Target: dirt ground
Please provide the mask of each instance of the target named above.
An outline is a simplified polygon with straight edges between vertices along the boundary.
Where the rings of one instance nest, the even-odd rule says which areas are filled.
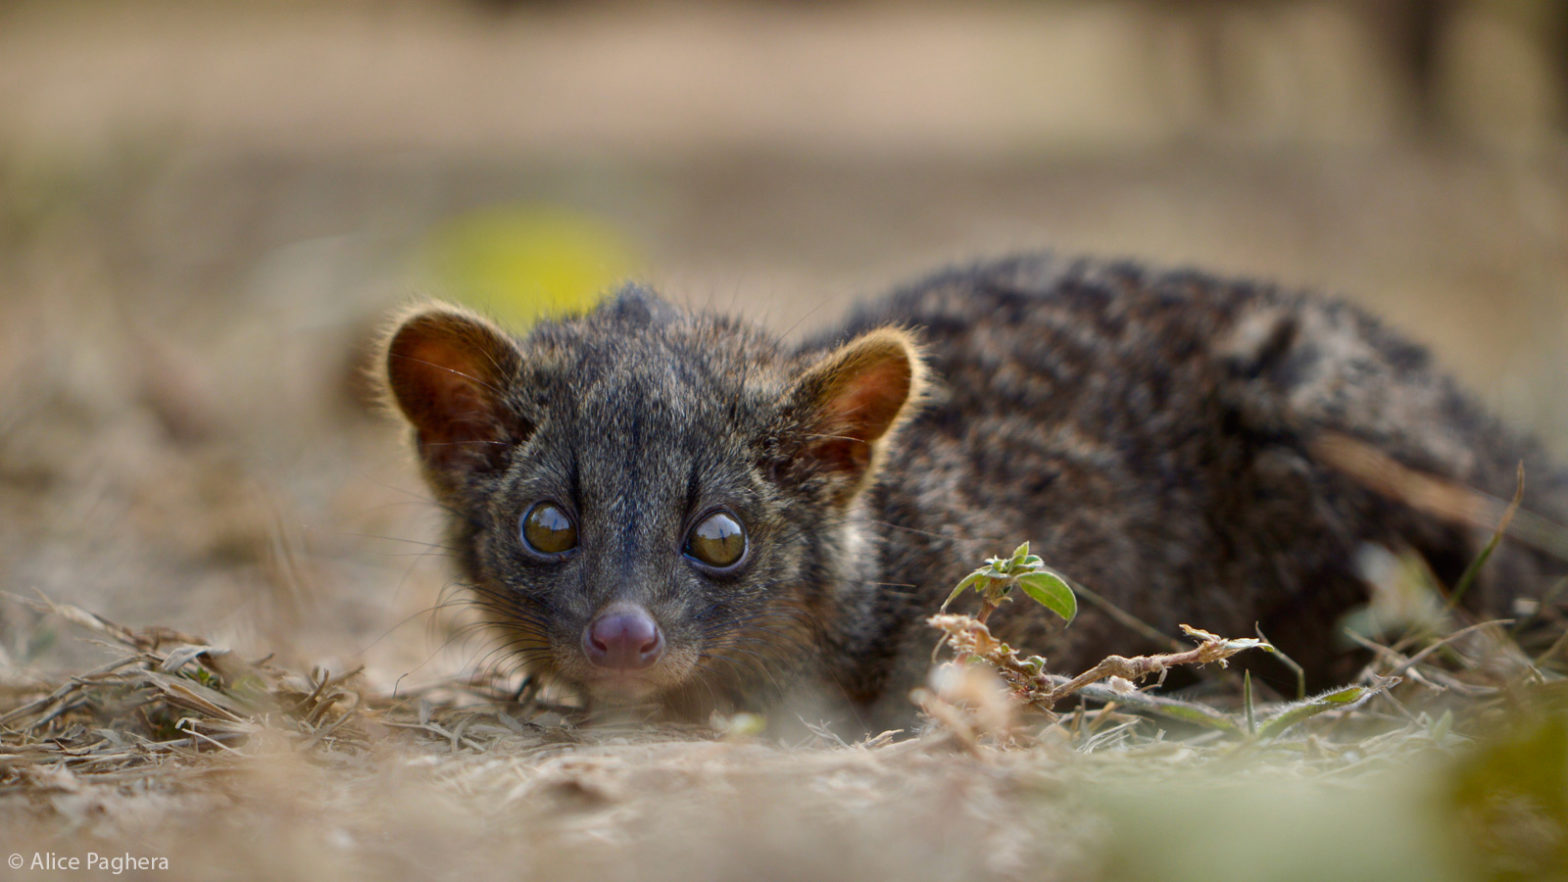
[[[1294,7],[1250,34],[1296,66],[1239,118],[1202,119],[1158,60],[1171,44],[1138,4],[750,6],[532,7],[510,14],[409,4],[26,3],[0,9],[0,592],[0,712],[124,652],[26,601],[69,603],[135,629],[161,625],[296,673],[360,671],[355,690],[409,695],[497,661],[446,579],[435,515],[394,424],[368,403],[364,354],[389,313],[418,296],[467,297],[506,312],[505,297],[442,263],[477,237],[564,236],[560,249],[503,268],[502,280],[602,286],[617,272],[648,280],[683,303],[740,312],[792,335],[829,323],[856,299],[950,262],[1038,247],[1190,265],[1328,290],[1365,303],[1432,348],[1488,405],[1568,457],[1568,140],[1551,130],[1476,110],[1490,137],[1414,133],[1379,62],[1327,6]],[[72,869],[32,869],[35,854],[163,856],[170,867],[80,873],[136,878],[477,878],[615,875],[636,878],[1216,878],[1245,867],[1269,878],[1464,878],[1434,792],[1468,741],[1436,732],[1395,747],[1328,738],[1271,758],[1150,738],[1096,742],[1044,734],[1024,747],[960,750],[942,739],[844,747],[823,739],[788,745],[707,732],[581,731],[492,711],[460,731],[369,725],[337,749],[262,725],[238,747],[146,755],[111,771],[58,762],[24,768],[0,739],[0,857],[26,856],[14,879],[70,876]]]

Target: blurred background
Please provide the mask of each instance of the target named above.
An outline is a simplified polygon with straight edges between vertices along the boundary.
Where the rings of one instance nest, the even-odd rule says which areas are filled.
[[[1568,4],[1550,0],[1319,2],[648,3],[82,0],[0,1],[0,591],[77,603],[131,626],[167,625],[285,660],[367,664],[375,682],[420,681],[485,661],[488,646],[431,609],[449,600],[435,517],[394,423],[366,403],[365,352],[391,310],[425,295],[468,301],[521,327],[541,312],[585,305],[622,277],[643,278],[688,305],[738,311],[791,335],[831,323],[851,301],[946,263],[1040,247],[1206,268],[1332,291],[1362,302],[1432,348],[1491,407],[1568,456]],[[42,671],[78,663],[83,648],[15,600],[0,600],[0,669]]]

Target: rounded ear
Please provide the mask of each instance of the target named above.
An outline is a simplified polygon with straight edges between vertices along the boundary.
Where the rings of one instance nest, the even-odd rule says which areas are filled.
[[[522,362],[516,345],[501,331],[482,318],[449,306],[428,307],[404,319],[387,341],[385,362],[386,385],[394,402],[416,431],[416,449],[433,479],[449,485],[468,475],[497,468],[512,448],[526,438],[530,429],[505,400]]]
[[[895,328],[881,328],[864,334],[821,358],[807,370],[788,394],[786,412],[793,417],[801,437],[790,452],[791,468],[803,468],[830,478],[836,489],[833,495],[843,501],[852,497],[874,473],[887,436],[903,418],[913,411],[923,389],[925,368],[915,343],[908,333]]]

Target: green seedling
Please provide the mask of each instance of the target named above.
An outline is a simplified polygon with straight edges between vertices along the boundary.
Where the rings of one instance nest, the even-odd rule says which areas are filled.
[[[942,611],[967,590],[973,588],[979,596],[981,606],[975,618],[984,624],[992,612],[1010,598],[1014,586],[1020,588],[1026,595],[1070,623],[1077,613],[1077,600],[1072,588],[1065,578],[1045,565],[1040,557],[1029,552],[1029,542],[1023,542],[1010,557],[991,557],[980,567],[961,580],[943,604]]]

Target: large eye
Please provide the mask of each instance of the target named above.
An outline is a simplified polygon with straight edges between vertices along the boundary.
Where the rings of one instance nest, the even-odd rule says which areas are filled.
[[[520,533],[525,545],[536,554],[547,556],[558,555],[577,547],[577,530],[571,519],[562,508],[552,502],[538,502],[529,508],[521,520]]]
[[[693,527],[687,538],[683,553],[696,560],[711,567],[723,569],[733,566],[741,560],[747,548],[747,541],[744,529],[735,517],[725,511],[718,511],[707,516]]]

